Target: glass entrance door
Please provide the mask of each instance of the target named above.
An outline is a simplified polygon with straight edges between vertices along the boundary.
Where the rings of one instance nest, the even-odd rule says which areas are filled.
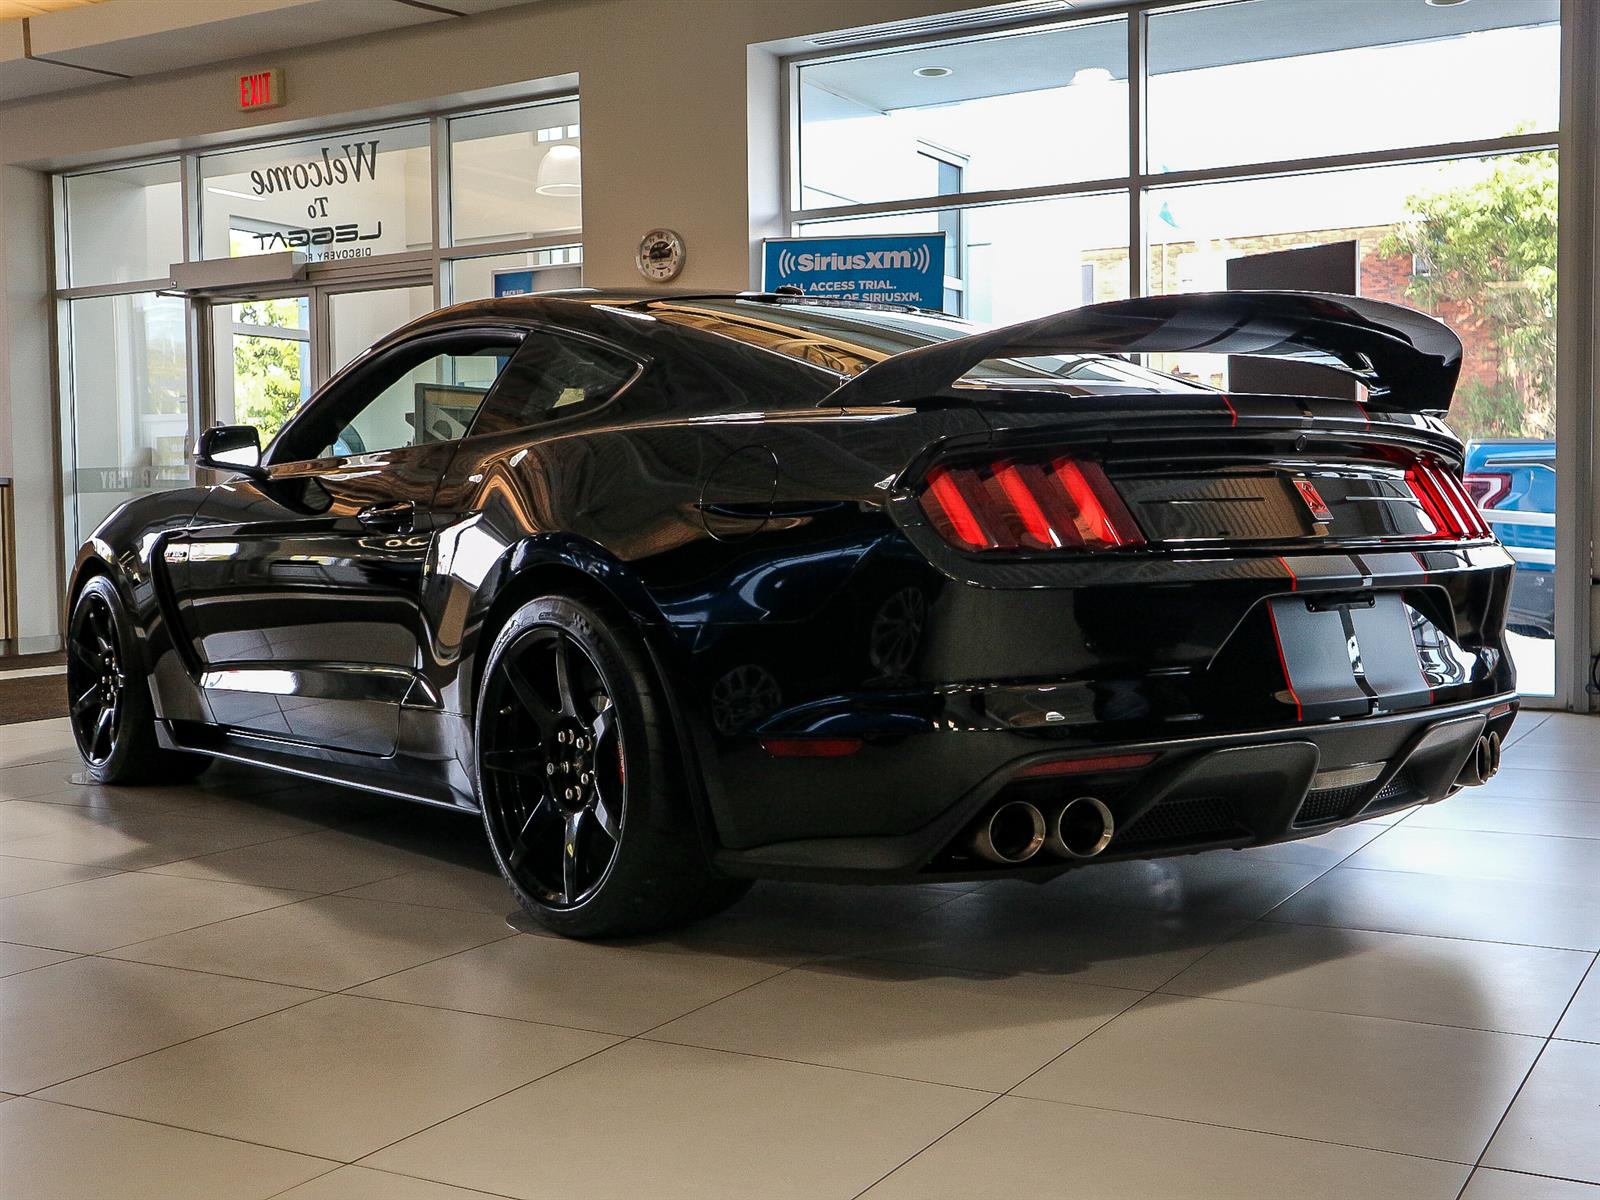
[[[226,300],[210,306],[213,373],[212,414],[217,424],[253,424],[260,432],[264,446],[312,392],[315,377],[312,348],[311,294],[307,293]]]
[[[206,415],[211,423],[255,425],[264,447],[307,398],[331,376],[379,338],[433,308],[433,290],[430,284],[354,289],[323,285],[249,295],[235,295],[210,301],[203,307],[209,329],[210,362]]]

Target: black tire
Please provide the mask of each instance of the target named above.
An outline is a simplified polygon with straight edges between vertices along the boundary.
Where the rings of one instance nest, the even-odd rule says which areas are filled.
[[[166,750],[157,743],[154,709],[147,676],[136,652],[137,638],[122,598],[108,577],[97,576],[89,580],[75,599],[67,635],[67,668],[68,714],[88,778],[96,783],[121,785],[182,782],[194,778],[211,763],[210,756]]]
[[[499,631],[488,653],[476,718],[477,784],[488,839],[497,864],[521,907],[543,926],[568,937],[593,938],[643,934],[679,925],[719,910],[741,897],[750,885],[715,873],[697,831],[670,722],[639,638],[575,599],[553,595],[532,600],[516,611]]]

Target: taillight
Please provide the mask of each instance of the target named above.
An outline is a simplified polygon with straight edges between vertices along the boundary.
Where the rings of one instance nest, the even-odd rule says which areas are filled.
[[[1416,461],[1405,470],[1405,482],[1433,526],[1432,537],[1446,539],[1486,537],[1489,531],[1478,509],[1458,478],[1446,468],[1430,462]]]
[[[1510,473],[1494,472],[1479,472],[1466,475],[1463,479],[1463,485],[1476,506],[1480,509],[1494,508],[1510,494],[1512,479]]]
[[[1050,460],[1002,459],[980,464],[936,467],[929,472],[921,498],[922,507],[939,533],[958,548],[971,551],[1007,551],[1064,549],[1097,550],[1143,544],[1144,537],[1099,463],[1061,456]]]

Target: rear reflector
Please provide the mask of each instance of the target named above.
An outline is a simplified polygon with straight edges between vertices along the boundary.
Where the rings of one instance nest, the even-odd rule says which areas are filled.
[[[936,467],[929,472],[920,502],[939,534],[958,548],[969,551],[1070,550],[1100,550],[1143,544],[1145,539],[1099,463],[1062,457],[1043,461],[1002,459],[982,464]]]
[[[1045,761],[1033,764],[1018,771],[1014,778],[1025,779],[1128,770],[1147,765],[1157,757],[1155,753],[1117,754]]]
[[[844,757],[855,753],[863,746],[863,740],[858,738],[763,738],[760,745],[770,756],[784,758],[821,758]]]

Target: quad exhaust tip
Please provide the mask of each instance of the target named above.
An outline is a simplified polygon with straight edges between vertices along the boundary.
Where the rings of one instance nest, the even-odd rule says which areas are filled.
[[[1023,863],[1033,858],[1046,843],[1047,831],[1044,814],[1033,804],[1022,801],[1009,801],[996,807],[978,827],[973,837],[972,848],[979,856],[992,862],[1013,865]]]
[[[1082,859],[1095,857],[1106,849],[1115,834],[1115,822],[1109,808],[1098,798],[1085,796],[1072,799],[1056,814],[1046,844],[1052,853],[1062,857]]]

